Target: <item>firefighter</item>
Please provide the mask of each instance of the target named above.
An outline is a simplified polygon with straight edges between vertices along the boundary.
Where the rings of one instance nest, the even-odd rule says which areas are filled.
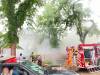
[[[36,63],[34,62],[36,62],[36,58],[34,54],[34,52],[32,52],[31,57],[30,55],[32,62]]]
[[[40,54],[37,58],[37,64],[40,66],[42,66],[42,56]]]
[[[72,48],[70,48],[68,49],[68,53],[67,64],[70,66],[72,66],[72,62],[73,52]]]

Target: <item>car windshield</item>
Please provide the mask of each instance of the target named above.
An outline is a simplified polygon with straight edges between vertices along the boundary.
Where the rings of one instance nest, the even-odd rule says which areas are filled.
[[[44,75],[44,69],[36,64],[28,61],[26,61],[21,64],[25,65],[28,69],[30,69],[39,75]]]

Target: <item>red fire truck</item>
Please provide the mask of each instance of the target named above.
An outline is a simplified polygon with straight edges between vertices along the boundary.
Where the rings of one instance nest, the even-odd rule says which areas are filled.
[[[93,70],[100,69],[100,44],[79,44],[77,49],[73,47],[69,48],[68,47],[67,54],[66,65],[65,63],[66,66],[70,65],[73,66],[71,65],[76,65],[78,69],[84,69]]]
[[[100,67],[100,44],[80,44],[78,47],[78,54],[77,58],[78,56],[77,60],[77,64],[79,68],[91,69],[95,70],[93,69],[98,69],[99,68],[100,70],[99,65]]]

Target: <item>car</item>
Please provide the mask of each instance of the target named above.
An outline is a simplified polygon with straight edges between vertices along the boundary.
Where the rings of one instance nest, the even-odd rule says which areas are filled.
[[[57,66],[58,67],[51,66],[48,68],[47,69],[45,72],[48,72],[44,74],[51,75],[79,75],[79,74],[75,72],[70,70],[66,70],[65,68]]]
[[[76,73],[75,72],[67,71],[66,71],[56,71],[52,73],[49,73],[49,75],[80,75]]]
[[[41,67],[37,65],[30,62],[22,62],[18,63],[0,63],[0,73],[2,73],[3,66],[4,68],[5,66],[9,68],[10,70],[13,69],[17,71],[19,75],[44,75],[44,69]]]
[[[14,63],[0,63],[0,73],[2,73],[2,70],[4,66],[6,66],[10,69],[13,69],[17,71],[19,75],[79,75],[77,73],[69,71],[56,71],[58,70],[54,71],[56,70],[51,70],[41,67],[36,64],[29,61],[24,61],[26,62]]]

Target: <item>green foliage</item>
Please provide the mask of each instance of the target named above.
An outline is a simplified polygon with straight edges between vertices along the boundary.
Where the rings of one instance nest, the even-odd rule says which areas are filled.
[[[81,36],[82,32],[81,34],[82,29],[81,28],[81,24],[84,18],[88,16],[86,14],[88,13],[85,13],[82,5],[79,1],[79,0],[74,1],[76,0],[54,0],[50,2],[45,5],[44,4],[44,9],[45,9],[42,16],[41,14],[38,18],[38,23],[40,27],[41,29],[42,27],[42,31],[45,30],[48,35],[50,39],[51,46],[53,47],[57,47],[59,44],[59,40],[61,36],[62,33],[69,27],[71,27],[76,26],[77,28],[77,34],[78,32]]]
[[[69,16],[70,18],[70,23],[72,20],[72,27],[74,25],[76,27],[77,33],[80,39],[81,44],[82,43],[85,43],[86,36],[89,34],[95,34],[99,33],[98,29],[97,29],[95,24],[93,20],[88,20],[90,16],[90,10],[87,8],[83,8],[81,2],[80,4],[78,0],[76,0],[78,1],[71,5],[73,6],[71,6],[73,14]],[[90,28],[84,27],[84,22],[91,22],[92,24],[92,26]],[[68,22],[68,21],[69,20],[65,21]],[[67,23],[66,25],[68,25]]]
[[[98,30],[96,25],[93,20],[85,20],[84,17],[89,17],[89,15],[87,14],[84,15],[84,13],[80,12],[80,14],[83,14],[82,17],[78,18],[78,21],[76,25],[76,30],[77,30],[77,33],[80,39],[80,41],[81,43],[85,43],[85,39],[86,39],[87,35],[93,35],[93,34],[96,34],[96,35],[99,34],[100,31]],[[86,24],[86,22],[91,22],[93,24],[89,27],[84,26],[84,20]],[[80,9],[81,10],[81,9]],[[87,15],[87,16],[86,16]],[[83,18],[82,17],[83,17]]]
[[[58,39],[59,27],[60,23],[59,25],[60,17],[59,19],[60,14],[56,7],[55,6],[50,4],[46,4],[45,6],[45,10],[43,16],[39,16],[38,18],[38,22],[41,29],[42,28],[44,31],[45,29],[47,33],[49,38],[50,38],[50,42],[52,47],[57,47],[58,45]]]
[[[97,27],[97,26],[93,20],[90,20],[90,21],[92,24],[90,27],[87,27],[82,25],[82,27],[78,28],[83,30],[79,31],[81,32],[81,36],[80,33],[78,33],[78,34],[80,38],[81,43],[85,43],[85,38],[86,40],[87,35],[92,35],[90,36],[95,35],[99,35],[100,33],[100,32]],[[77,29],[77,30],[78,30],[79,29]],[[88,21],[88,22],[89,22],[89,21]]]
[[[2,4],[2,10],[0,10],[4,12],[3,13],[7,19],[7,26],[8,30],[5,36],[5,37],[4,41],[5,39],[8,44],[17,43],[19,42],[18,33],[18,29],[22,27],[25,21],[27,16],[28,16],[28,15],[30,11],[31,13],[35,11],[36,7],[38,4],[39,0],[24,0],[22,3],[21,0],[1,0]],[[15,5],[17,4],[17,6],[19,2],[19,6],[16,10],[15,7],[16,9]],[[31,11],[32,8],[34,11],[31,12]]]

